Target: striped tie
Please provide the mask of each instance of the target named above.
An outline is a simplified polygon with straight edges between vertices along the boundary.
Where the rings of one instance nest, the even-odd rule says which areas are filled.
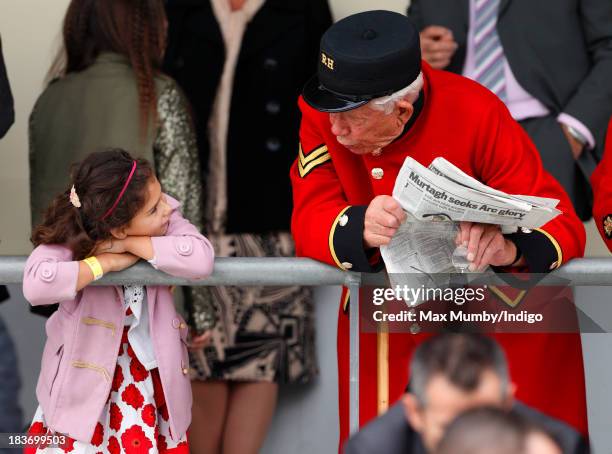
[[[474,43],[475,49],[475,70],[473,79],[488,88],[499,97],[502,101],[506,102],[506,87],[504,77],[504,68],[505,58],[502,47],[496,27],[499,8],[500,0],[475,0],[475,6]]]

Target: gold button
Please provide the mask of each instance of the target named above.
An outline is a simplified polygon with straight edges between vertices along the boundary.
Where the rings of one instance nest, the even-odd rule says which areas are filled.
[[[378,168],[378,167],[372,169],[371,174],[373,178],[379,180],[383,178],[384,174],[384,172],[382,168]]]
[[[527,234],[533,233],[531,229],[524,227],[519,228],[521,229],[522,233]]]
[[[188,368],[183,368],[182,371],[183,375],[187,375],[189,371]]]
[[[180,323],[179,328],[182,329],[186,328],[186,327],[185,323]]]
[[[342,228],[343,227],[348,223],[348,217],[345,213],[345,215],[342,215],[339,220],[339,224]]]
[[[349,262],[342,262],[342,264],[343,268],[347,269],[351,269],[353,266],[353,264]]]

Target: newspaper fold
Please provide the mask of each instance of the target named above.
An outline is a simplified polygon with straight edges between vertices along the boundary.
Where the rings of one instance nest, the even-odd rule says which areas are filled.
[[[464,271],[457,266],[455,239],[460,221],[465,221],[501,225],[503,233],[510,233],[521,227],[530,229],[539,228],[562,213],[556,207],[560,200],[533,196],[514,195],[489,187],[468,175],[444,158],[438,157],[427,168],[412,158],[407,157],[396,179],[393,196],[408,214],[408,219],[398,230],[389,245],[380,248],[389,274],[423,273],[433,282],[432,274]]]

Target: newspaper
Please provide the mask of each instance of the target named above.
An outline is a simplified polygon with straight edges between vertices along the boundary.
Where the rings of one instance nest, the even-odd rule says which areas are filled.
[[[467,221],[515,227],[538,228],[550,221],[561,213],[556,207],[558,200],[531,196],[511,195],[487,186],[474,179],[443,158],[436,158],[428,169],[412,158],[407,157],[396,180],[393,195],[405,210],[421,220],[436,219],[454,221]]]
[[[409,156],[405,161],[396,180],[393,196],[408,214],[408,218],[397,231],[389,245],[380,248],[389,275],[422,274],[433,283],[442,284],[436,281],[435,274],[465,272],[467,260],[463,259],[455,244],[459,220],[500,225],[505,233],[510,233],[520,227],[532,229],[540,227],[562,213],[556,207],[560,200],[533,196],[512,195],[490,187],[471,177],[443,158],[438,157],[427,168]]]
[[[444,287],[448,285],[448,274],[464,271],[456,267],[453,261],[453,255],[456,249],[455,240],[458,230],[457,223],[445,221],[420,221],[408,212],[407,219],[399,228],[388,246],[382,246],[381,251],[392,286],[406,286],[410,288],[418,288],[422,285],[426,287]]]

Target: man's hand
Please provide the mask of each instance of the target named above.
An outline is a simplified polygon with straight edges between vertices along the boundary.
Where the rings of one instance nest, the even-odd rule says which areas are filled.
[[[571,148],[573,156],[577,160],[580,156],[584,149],[584,145],[579,141],[571,134],[569,132],[567,125],[561,123],[561,128]]]
[[[365,215],[363,239],[366,248],[376,248],[382,245],[387,245],[401,224],[406,218],[406,214],[403,210],[398,202],[390,196],[386,195],[381,195],[374,198],[370,203],[366,211]]]
[[[451,30],[445,27],[432,25],[427,27],[420,32],[420,38],[422,58],[435,69],[444,69],[449,65],[452,58],[458,47],[458,45],[455,41]]]
[[[457,235],[456,244],[466,246],[468,251],[467,260],[471,263],[469,267],[470,271],[483,271],[488,265],[499,266],[507,266],[513,264],[517,252],[516,245],[512,242],[503,237],[500,227],[496,225],[467,222],[460,222],[460,230]],[[517,266],[523,263],[523,257],[517,262]]]

